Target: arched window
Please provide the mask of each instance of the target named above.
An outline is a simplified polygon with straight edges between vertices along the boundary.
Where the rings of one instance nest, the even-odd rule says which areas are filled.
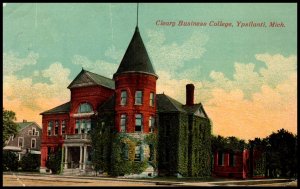
[[[92,106],[88,103],[83,103],[81,104],[80,105],[78,111],[78,113],[86,113],[94,111],[93,110]]]

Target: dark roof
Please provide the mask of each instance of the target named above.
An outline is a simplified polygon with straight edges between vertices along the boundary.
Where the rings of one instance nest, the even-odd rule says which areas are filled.
[[[113,95],[99,107],[98,112],[109,111],[110,111],[114,110],[115,102],[114,98],[115,96]]]
[[[157,105],[157,111],[160,112],[181,112],[195,115],[196,116],[207,118],[209,118],[208,117],[201,103],[190,106],[184,105],[176,100],[164,94],[158,94],[156,95]]]
[[[65,103],[54,108],[41,113],[40,114],[40,115],[49,114],[55,114],[68,113],[70,110],[70,104],[72,103],[68,102],[66,103]]]
[[[154,69],[152,65],[146,49],[140,34],[138,27],[136,27],[135,32],[127,49],[118,69],[116,73],[115,73],[113,77],[114,77],[119,74],[124,73],[138,72],[142,73],[146,73],[157,76],[158,77],[155,73]]]
[[[196,115],[200,117],[208,118],[208,117],[201,103],[197,104],[195,104],[191,106],[186,105],[185,104],[182,108],[186,110],[189,113]]]
[[[110,79],[100,75],[82,69],[82,70],[70,84],[68,87],[69,89],[71,88],[87,86],[98,85],[106,87],[111,89],[115,89],[115,85],[114,80]]]
[[[164,94],[158,94],[156,95],[157,105],[157,111],[160,112],[186,112],[182,107],[183,105],[179,102],[172,98]]]
[[[34,122],[16,122],[16,124],[18,124],[20,130],[28,126],[31,126],[29,125],[36,123]]]

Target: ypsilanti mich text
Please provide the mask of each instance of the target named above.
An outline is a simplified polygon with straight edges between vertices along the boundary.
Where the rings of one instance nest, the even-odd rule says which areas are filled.
[[[172,21],[156,20],[155,24],[158,26],[168,26],[172,27],[176,26],[183,27],[187,26],[196,27],[222,27],[227,28],[231,27],[248,28],[255,28],[274,27],[286,27],[284,23],[283,22],[273,21],[268,22],[262,21],[264,22],[250,21],[238,21],[234,22],[222,21],[218,20],[216,21],[212,20],[210,21],[186,21],[182,20],[176,21]]]

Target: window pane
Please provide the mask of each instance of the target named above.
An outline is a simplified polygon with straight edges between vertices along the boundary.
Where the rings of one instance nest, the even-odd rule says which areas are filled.
[[[142,104],[142,91],[136,91],[135,96],[135,104]]]
[[[126,132],[126,115],[122,114],[124,115],[121,115],[120,124],[121,133],[122,132]]]
[[[76,120],[75,134],[78,134],[79,132],[80,124],[79,120]]]
[[[150,93],[150,106],[154,106],[154,93]]]
[[[135,127],[135,131],[142,131],[142,115],[140,114],[136,114]]]
[[[59,123],[59,121],[55,121],[55,130],[54,135],[58,135]]]
[[[48,124],[48,136],[51,136],[52,134],[53,125],[53,121],[49,121]]]
[[[121,94],[121,105],[126,105],[127,101],[127,92],[126,91],[122,91]]]
[[[133,160],[137,161],[140,161],[141,159],[141,153],[140,146],[136,146],[135,149],[135,159]]]
[[[86,113],[94,111],[93,110],[91,105],[87,103],[84,103],[80,104],[80,106],[78,110],[78,113]]]
[[[62,134],[65,134],[66,123],[64,119],[62,122]]]
[[[149,119],[149,132],[153,132],[154,128],[154,117],[150,116]]]

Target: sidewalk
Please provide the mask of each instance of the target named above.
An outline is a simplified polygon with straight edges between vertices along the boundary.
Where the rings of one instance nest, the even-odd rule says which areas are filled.
[[[54,177],[57,180],[66,181],[66,179],[70,179],[70,181],[74,179],[101,181],[99,180],[108,181],[116,181],[131,182],[150,183],[155,185],[168,186],[166,185],[179,186],[235,186],[277,186],[275,185],[282,186],[288,186],[297,187],[297,180],[283,179],[257,179],[241,180],[217,179],[214,181],[187,181],[183,179],[178,179],[178,181],[161,180],[164,178],[155,179],[157,178],[149,179],[143,179],[121,178],[110,177],[96,176],[78,176],[56,175],[48,174],[32,173],[16,172],[12,173],[8,172],[4,172],[3,175],[9,175],[14,174],[17,176],[24,176],[34,178],[39,176],[39,180],[53,180]]]

